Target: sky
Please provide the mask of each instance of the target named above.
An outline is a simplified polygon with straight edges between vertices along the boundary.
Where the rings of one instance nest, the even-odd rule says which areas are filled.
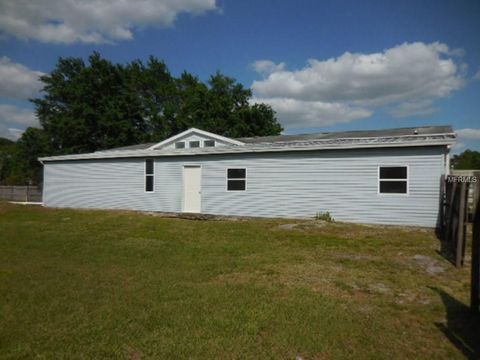
[[[357,130],[451,124],[459,136],[453,151],[458,153],[466,149],[480,150],[480,0],[371,1],[323,0],[272,1],[260,0],[137,0],[0,0],[0,136],[16,140],[28,126],[39,126],[33,106],[28,99],[42,96],[42,85],[38,77],[53,70],[59,57],[81,57],[86,59],[94,50],[113,62],[126,63],[136,59],[147,60],[150,54],[164,60],[174,76],[186,70],[205,81],[217,71],[234,78],[253,91],[252,103],[261,102],[272,105],[286,134],[326,131]]]

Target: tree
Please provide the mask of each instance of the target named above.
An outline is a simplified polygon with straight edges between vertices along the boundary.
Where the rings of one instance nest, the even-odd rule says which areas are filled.
[[[51,146],[47,135],[43,129],[33,128],[28,128],[22,135],[22,137],[6,152],[0,151],[0,160],[2,152],[4,154],[3,158],[5,166],[0,168],[0,182],[9,185],[18,185],[39,184],[42,180],[42,167],[37,158],[51,154]]]
[[[141,142],[149,139],[139,97],[136,93],[137,88],[122,66],[113,64],[109,61],[101,58],[98,53],[93,53],[89,58],[89,64],[85,65],[82,59],[68,58],[61,58],[52,73],[41,77],[41,81],[45,84],[43,98],[33,100],[36,106],[36,112],[42,126],[51,139],[52,147],[55,154],[88,152]]]
[[[283,129],[276,119],[274,111],[270,106],[263,104],[250,105],[251,90],[244,88],[242,84],[236,82],[233,78],[217,73],[210,78],[206,85],[190,74],[185,71],[177,81],[177,99],[174,107],[177,111],[173,111],[172,131],[169,136],[192,127],[199,128],[228,137],[265,136],[270,135],[278,135]]]
[[[11,171],[13,164],[13,158],[15,151],[15,143],[8,139],[0,138],[0,184],[4,183],[6,178]]]
[[[156,139],[163,139],[169,136],[172,132],[172,121],[171,114],[175,112],[173,105],[176,94],[176,85],[175,80],[171,75],[165,63],[151,56],[145,66],[139,59],[125,66],[125,82],[124,87],[126,92],[138,102],[141,121],[136,124],[142,133],[145,141]]]
[[[454,169],[463,170],[480,169],[480,152],[476,151],[468,150],[468,149],[459,155],[454,155],[452,161],[452,165]]]
[[[146,64],[138,60],[125,65],[114,64],[94,52],[88,59],[88,64],[79,58],[60,58],[54,70],[50,74],[40,77],[44,85],[44,97],[31,100],[36,106],[36,113],[51,143],[52,153],[58,154],[90,152],[98,150],[150,141],[160,141],[190,127],[196,127],[230,137],[273,135],[279,134],[282,129],[275,117],[273,110],[267,105],[250,105],[251,91],[235,80],[218,72],[205,83],[186,71],[178,79],[172,76],[164,62],[150,56]]]

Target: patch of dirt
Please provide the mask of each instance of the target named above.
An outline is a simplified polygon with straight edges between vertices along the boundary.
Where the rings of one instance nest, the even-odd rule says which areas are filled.
[[[278,225],[278,228],[288,230],[293,230],[293,229],[297,228],[298,224],[292,223],[293,224],[286,223],[288,224],[282,224]]]
[[[143,353],[129,346],[126,346],[124,351],[127,358],[131,360],[139,360],[143,358],[142,354]]]
[[[345,252],[335,252],[327,255],[330,258],[350,259],[361,262],[357,264],[345,265],[335,262],[323,261],[319,263],[314,261],[294,264],[273,265],[263,270],[252,272],[236,272],[219,275],[212,279],[215,283],[234,284],[248,284],[255,283],[265,286],[270,286],[280,285],[288,287],[304,287],[316,292],[341,299],[354,300],[360,304],[368,304],[375,299],[380,301],[402,305],[430,305],[434,300],[421,290],[411,287],[415,285],[400,286],[388,278],[384,278],[380,273],[371,273],[356,272],[357,266],[361,267],[364,262],[381,259],[381,257],[363,253],[358,254]],[[415,266],[420,266],[428,273],[436,274],[444,268],[433,258],[421,255],[414,257]],[[408,258],[411,266],[413,260]],[[365,309],[367,313],[373,309]]]
[[[424,269],[427,274],[431,275],[436,275],[444,272],[445,268],[436,260],[435,259],[425,255],[415,254],[412,258],[413,261],[419,266]]]
[[[337,252],[333,252],[328,255],[330,256],[338,259],[355,260],[379,260],[378,256],[376,256],[368,254],[355,253]]]
[[[371,292],[383,294],[389,294],[393,291],[392,290],[382,283],[377,283],[373,284],[369,284],[368,288]]]
[[[303,222],[297,223],[291,223],[281,224],[277,226],[279,229],[290,230],[298,230],[303,231],[315,229],[322,228],[332,223],[320,220],[316,220],[314,221]]]
[[[190,220],[199,220],[206,221],[204,220],[215,221],[238,221],[259,220],[264,218],[255,217],[247,216],[241,216],[219,215],[199,213],[188,213],[158,212],[141,212],[146,215],[164,218],[174,218]]]
[[[398,304],[413,304],[428,305],[432,303],[431,299],[425,296],[423,296],[412,291],[405,291],[407,292],[403,292],[396,294],[396,298],[395,302]]]

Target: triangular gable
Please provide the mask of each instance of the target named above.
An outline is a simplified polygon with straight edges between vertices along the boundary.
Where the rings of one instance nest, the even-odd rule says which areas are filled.
[[[216,134],[198,129],[194,128],[189,129],[171,137],[164,140],[148,148],[149,150],[153,150],[167,146],[173,143],[177,140],[187,137],[191,135],[197,135],[213,139],[222,142],[233,145],[244,145],[244,143],[240,141],[229,138]]]

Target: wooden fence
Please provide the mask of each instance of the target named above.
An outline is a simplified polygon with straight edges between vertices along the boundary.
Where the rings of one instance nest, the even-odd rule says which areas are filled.
[[[480,191],[476,191],[476,186],[475,188],[475,184],[468,186],[468,194],[467,198],[468,204],[467,208],[468,210],[468,222],[472,222],[475,214],[476,203],[477,204],[480,197]],[[480,170],[451,170],[451,175],[465,179],[469,177],[476,177],[476,181],[480,183]]]
[[[42,202],[42,189],[37,186],[0,186],[0,199],[12,201],[25,202]]]
[[[466,248],[467,236],[467,223],[473,221],[476,208],[479,201],[480,193],[480,171],[465,176],[461,175],[450,175],[442,179],[443,192],[441,218],[441,224],[444,244],[445,246],[444,251],[448,252],[454,255],[454,262],[457,267],[463,266]]]

